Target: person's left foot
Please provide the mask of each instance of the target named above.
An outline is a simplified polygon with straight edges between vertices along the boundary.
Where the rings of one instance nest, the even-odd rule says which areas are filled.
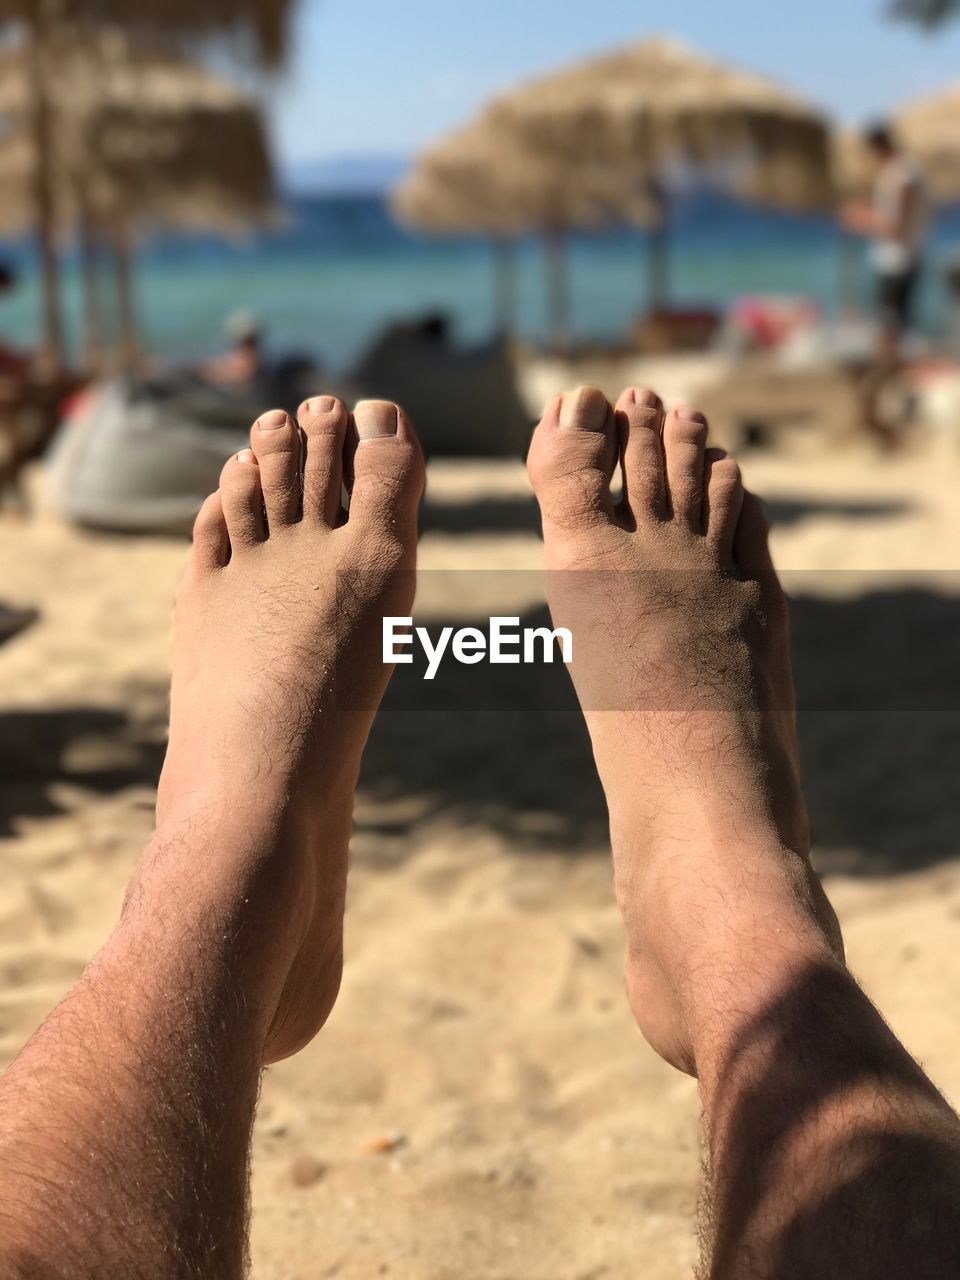
[[[363,746],[391,672],[382,660],[382,616],[409,614],[413,600],[418,506],[424,483],[423,457],[410,425],[396,405],[378,402],[360,403],[351,417],[340,402],[324,396],[301,406],[298,426],[282,412],[265,413],[252,428],[251,446],[225,464],[219,490],[205,502],[195,525],[194,546],[176,606],[170,741],[159,789],[156,838],[141,863],[126,905],[188,900],[236,936],[243,961],[244,997],[262,1008],[265,1062],[287,1057],[305,1045],[325,1021],[338,991],[342,958],[342,920],[353,797]],[[351,492],[348,518],[340,505],[344,479]]]
[[[598,389],[586,387],[552,402],[535,433],[527,462],[543,517],[549,600],[555,624],[571,630],[574,650],[570,672],[584,712],[610,813],[615,882],[628,937],[628,992],[638,1024],[664,1058],[687,1071],[700,1071],[693,1031],[695,998],[713,1015],[714,992],[702,975],[736,989],[738,1012],[749,1008],[749,992],[777,979],[789,961],[787,938],[796,952],[841,963],[842,945],[835,916],[809,863],[809,829],[800,783],[786,602],[770,558],[765,517],[757,498],[745,491],[735,459],[707,446],[707,419],[691,407],[670,411],[649,389],[629,388],[613,407]],[[619,466],[624,489],[618,502],[610,481]]]

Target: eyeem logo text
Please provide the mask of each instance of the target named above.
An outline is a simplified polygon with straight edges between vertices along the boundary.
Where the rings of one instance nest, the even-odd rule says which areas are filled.
[[[519,617],[491,617],[488,635],[478,628],[466,627],[455,631],[452,627],[443,627],[434,641],[425,627],[414,627],[412,617],[384,617],[383,622],[383,660],[385,664],[413,664],[414,658],[413,649],[418,642],[428,660],[424,680],[434,680],[442,661],[449,652],[459,664],[474,665],[487,661],[493,664],[552,664],[558,642],[564,665],[572,662],[573,640],[569,629],[521,628]]]

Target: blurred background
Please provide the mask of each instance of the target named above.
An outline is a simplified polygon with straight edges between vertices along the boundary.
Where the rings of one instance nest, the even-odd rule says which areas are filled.
[[[669,7],[604,0],[581,6],[310,0],[0,0],[0,1062],[7,1063],[96,951],[116,917],[128,873],[148,836],[166,732],[170,611],[194,513],[259,412],[320,392],[399,399],[412,415],[429,454],[417,620],[484,627],[491,613],[543,619],[540,526],[521,460],[543,402],[571,384],[646,385],[708,411],[715,442],[734,448],[771,514],[775,555],[792,597],[804,769],[819,866],[841,914],[854,971],[949,1097],[960,1102],[960,803],[956,783],[960,749],[960,5],[947,0],[811,0],[803,6],[677,0]],[[447,668],[433,687],[402,670],[376,723],[358,795],[343,997],[317,1043],[267,1074],[254,1148],[254,1274],[276,1280],[375,1276],[574,1280],[691,1274],[699,1162],[697,1093],[643,1045],[623,1002],[621,934],[611,894],[604,806],[578,711],[563,668]]]

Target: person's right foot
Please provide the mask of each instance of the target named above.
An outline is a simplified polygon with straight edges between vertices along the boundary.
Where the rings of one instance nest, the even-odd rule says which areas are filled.
[[[219,489],[202,507],[175,612],[170,742],[158,793],[156,839],[143,857],[128,896],[128,911],[143,902],[151,919],[170,901],[184,914],[183,936],[205,936],[212,919],[221,936],[235,939],[241,966],[238,989],[262,1021],[264,1061],[290,1056],[308,1042],[327,1018],[341,979],[343,909],[354,793],[363,746],[392,670],[382,660],[382,617],[409,614],[413,602],[418,506],[424,483],[423,456],[409,421],[393,403],[363,402],[352,415],[335,399],[321,396],[300,406],[299,426],[280,410],[262,415],[251,431],[251,447],[225,463]],[[341,508],[344,481],[351,493],[349,516]]]
[[[738,465],[721,451],[706,449],[707,425],[701,413],[681,407],[667,414],[651,391],[627,390],[614,409],[596,389],[583,388],[552,403],[534,436],[527,463],[543,516],[549,601],[555,624],[573,631],[573,678],[586,718],[609,807],[616,887],[628,934],[628,994],[638,1023],[652,1045],[673,1064],[696,1074],[699,1067],[693,1029],[724,1003],[722,984],[736,984],[735,1006],[751,1013],[774,993],[782,974],[765,968],[762,958],[774,949],[787,967],[843,956],[837,921],[810,866],[808,825],[800,787],[786,604],[770,560],[763,508],[742,486]],[[622,465],[624,499],[616,504],[610,485],[618,462]]]

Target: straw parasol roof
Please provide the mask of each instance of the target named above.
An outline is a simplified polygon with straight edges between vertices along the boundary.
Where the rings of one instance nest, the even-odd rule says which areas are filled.
[[[960,82],[932,95],[907,105],[894,117],[894,130],[904,150],[919,163],[924,172],[930,194],[935,201],[943,202],[960,201]]]
[[[831,142],[833,182],[836,195],[840,198],[862,198],[870,194],[874,181],[874,177],[867,148],[861,131],[853,128],[837,128]]]
[[[572,182],[568,166],[552,156],[526,146],[517,134],[489,115],[453,133],[420,156],[410,176],[393,195],[393,209],[401,221],[418,228],[441,233],[474,233],[509,238],[530,233],[596,228],[624,215],[625,201],[618,177],[607,168],[584,166]],[[656,209],[638,196],[633,202],[629,216],[638,225],[646,225],[658,215]]]
[[[948,203],[960,200],[960,81],[938,92],[908,104],[893,116],[891,123],[894,135],[903,151],[918,165],[924,176],[928,194],[935,203]],[[835,182],[840,194],[866,195],[872,188],[874,175],[865,141],[859,130],[841,130],[834,139],[834,160]]]
[[[118,24],[130,32],[166,38],[204,38],[216,35],[232,36],[247,42],[257,57],[267,65],[276,65],[282,60],[287,46],[289,25],[297,0],[134,0],[55,0],[45,5],[42,0],[0,0],[0,23],[17,21],[39,29],[53,21],[58,24]]]
[[[583,165],[573,181],[567,164],[525,145],[519,135],[488,114],[439,142],[420,156],[410,176],[393,195],[394,214],[405,224],[438,234],[476,234],[489,236],[497,243],[497,309],[502,327],[510,329],[515,298],[509,242],[525,234],[542,234],[547,238],[551,324],[556,342],[565,342],[569,329],[569,301],[562,238],[570,230],[596,228],[627,216],[627,204],[618,176],[607,167]],[[659,214],[658,208],[638,193],[632,202],[629,216],[636,225],[648,226]]]
[[[34,215],[41,283],[44,354],[51,374],[58,377],[63,365],[63,337],[54,199],[57,176],[51,168],[52,152],[50,94],[59,74],[58,55],[73,40],[113,22],[135,36],[168,43],[202,40],[216,36],[233,38],[235,45],[266,67],[281,63],[287,46],[288,24],[297,0],[138,0],[132,5],[129,0],[0,0],[0,25],[18,24],[26,34],[25,60],[29,66],[30,101],[29,126],[36,155],[34,174]]]
[[[661,181],[672,173],[691,169],[756,201],[790,210],[820,207],[829,200],[830,165],[828,129],[820,113],[783,88],[763,78],[712,61],[691,48],[674,40],[652,39],[545,76],[501,97],[491,108],[493,117],[519,131],[529,146],[575,163],[587,158],[593,162],[619,165],[625,181]]]
[[[60,59],[58,76],[51,93],[53,168],[57,176],[54,204],[61,233],[77,222],[78,193],[82,192],[88,215],[107,221],[121,212],[125,220],[137,226],[173,225],[206,230],[232,230],[268,219],[272,213],[273,170],[260,108],[229,83],[175,54],[140,50],[117,32],[100,34],[96,40],[70,46]],[[0,177],[0,224],[9,230],[29,227],[33,216],[29,193],[36,156],[26,137],[30,100],[29,73],[17,48],[0,51],[0,118],[6,126],[5,154],[9,162]]]
[[[0,229],[9,234],[32,229],[37,223],[37,185],[42,163],[47,201],[45,222],[47,251],[52,259],[57,241],[75,237],[81,249],[87,353],[97,354],[102,332],[97,287],[99,245],[109,245],[114,265],[122,349],[131,359],[137,348],[131,253],[134,234],[151,227],[172,227],[231,233],[275,219],[272,166],[263,122],[257,105],[228,83],[176,54],[137,47],[124,33],[102,31],[62,47],[47,106],[46,145],[41,155],[32,129],[30,70],[16,47],[0,50]]]

